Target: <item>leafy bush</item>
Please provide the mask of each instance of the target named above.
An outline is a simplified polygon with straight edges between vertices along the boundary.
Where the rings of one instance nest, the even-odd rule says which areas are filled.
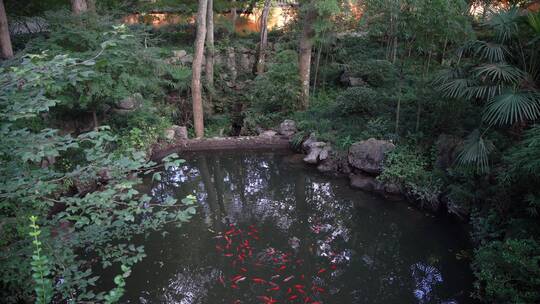
[[[493,241],[481,246],[476,250],[473,268],[478,279],[477,287],[480,292],[479,296],[486,302],[497,303],[536,303],[540,302],[540,245],[536,240],[530,239],[509,239],[502,241]]]
[[[26,122],[42,116],[62,102],[54,98],[62,84],[68,82],[75,87],[85,83],[98,66],[85,64],[91,61],[60,54],[53,57],[42,54],[24,56],[18,65],[1,70],[0,77],[0,163],[0,214],[3,219],[14,219],[5,223],[0,240],[0,297],[7,303],[29,302],[37,296],[44,301],[51,297],[61,302],[116,302],[122,294],[125,283],[123,278],[129,274],[131,266],[145,257],[144,248],[130,244],[131,236],[160,228],[167,223],[180,224],[190,219],[195,211],[193,196],[178,202],[171,197],[160,203],[154,203],[149,196],[135,189],[142,181],[142,175],[153,173],[159,179],[158,164],[146,161],[146,154],[131,148],[121,153],[115,153],[114,148],[119,142],[106,127],[74,137],[62,134],[57,130],[35,126],[31,129],[26,128]],[[119,272],[114,279],[115,288],[108,291],[94,285],[98,278],[92,271],[99,268],[114,267]],[[62,158],[72,154],[78,160],[76,165],[52,166],[51,159],[62,163]],[[120,35],[124,28],[116,28],[106,44],[114,49],[116,39],[129,39]],[[34,214],[31,234],[34,239],[29,239],[26,219]],[[173,156],[165,160],[165,166],[178,165],[182,162]],[[31,286],[31,275],[35,280],[36,295]],[[110,47],[104,47],[102,53],[110,51]]]
[[[353,87],[348,89],[338,96],[336,100],[335,109],[336,113],[342,116],[355,115],[366,115],[364,116],[374,115],[380,111],[385,96],[376,90],[369,87]]]
[[[272,62],[269,64],[268,71],[264,74],[257,77],[254,84],[250,89],[247,96],[250,102],[250,106],[245,119],[246,126],[253,129],[257,126],[271,127],[299,107],[300,83],[297,68],[297,55],[295,51],[287,50],[278,53]]]
[[[427,170],[428,161],[425,157],[418,153],[411,147],[403,145],[404,146],[397,146],[394,150],[387,153],[384,163],[384,168],[383,172],[378,178],[383,181],[394,183],[401,186],[412,199],[418,201],[424,207],[428,207],[434,210],[439,209],[439,197],[442,191],[442,181],[433,174],[433,172]]]
[[[352,76],[362,78],[365,82],[371,86],[376,87],[383,87],[389,84],[393,85],[397,78],[397,74],[394,65],[390,62],[386,60],[377,60],[371,59],[369,60],[355,61],[348,65],[346,69]]]

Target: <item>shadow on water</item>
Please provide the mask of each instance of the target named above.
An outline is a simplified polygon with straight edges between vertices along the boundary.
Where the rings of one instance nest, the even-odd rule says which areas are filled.
[[[181,228],[170,228],[165,235],[159,233],[151,234],[142,241],[148,256],[134,268],[132,276],[128,279],[125,299],[130,303],[400,303],[470,303],[468,296],[471,291],[472,279],[467,260],[458,259],[460,251],[469,249],[466,230],[449,219],[434,218],[412,209],[403,203],[390,202],[350,188],[345,180],[327,178],[298,162],[294,156],[284,153],[214,153],[187,156],[187,162],[181,168],[171,168],[164,173],[160,182],[147,182],[149,191],[156,200],[162,201],[169,196],[182,198],[189,194],[195,194],[199,203],[197,216]]]

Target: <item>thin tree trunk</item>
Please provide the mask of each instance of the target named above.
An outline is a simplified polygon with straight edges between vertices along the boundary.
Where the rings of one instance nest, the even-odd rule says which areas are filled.
[[[99,123],[98,122],[96,110],[93,110],[92,113],[93,122],[94,126],[94,131],[98,131],[99,127]]]
[[[235,34],[236,30],[237,12],[237,7],[235,6],[236,0],[232,0],[233,6],[231,10],[231,14],[232,32],[230,33]]]
[[[3,0],[0,0],[0,38],[1,52],[0,56],[4,59],[8,59],[13,57],[13,51],[10,36],[8,24],[7,16]]]
[[[270,8],[271,0],[265,0],[260,22],[260,42],[258,55],[257,68],[256,74],[259,75],[263,74],[265,69],[265,56],[268,43],[268,30],[267,25]]]
[[[301,84],[301,105],[302,109],[307,109],[309,105],[310,81],[311,59],[312,54],[313,40],[315,33],[313,26],[317,13],[312,3],[309,3],[310,6],[307,11],[304,17],[302,34],[300,40],[299,53],[300,51],[299,60],[299,73]]]
[[[214,38],[214,19],[213,4],[213,0],[208,0],[207,11],[206,48],[207,51],[206,56],[205,74],[206,78],[206,82],[209,92],[208,96],[208,100],[211,109],[212,97],[214,93],[214,59],[215,55]]]
[[[321,41],[319,44],[319,46],[317,51],[317,55],[315,67],[315,72],[314,77],[312,94],[315,96],[316,92],[320,64],[321,55],[323,46]]]
[[[398,42],[398,38],[399,37],[395,36],[393,42],[393,54],[392,63],[396,64],[395,63],[397,58],[397,50]]]
[[[192,70],[192,83],[191,88],[192,92],[193,114],[195,133],[196,137],[200,138],[204,137],[204,119],[202,97],[201,85],[202,63],[204,55],[204,48],[206,32],[206,20],[208,0],[199,0],[197,19],[197,31],[195,43],[195,49]]]
[[[79,15],[87,11],[88,9],[87,3],[86,0],[71,0],[72,11],[74,15]]]

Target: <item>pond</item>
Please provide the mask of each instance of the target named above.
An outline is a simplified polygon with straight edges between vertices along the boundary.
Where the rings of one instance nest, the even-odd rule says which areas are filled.
[[[147,257],[135,267],[127,282],[126,303],[422,303],[471,303],[468,297],[472,288],[472,278],[466,252],[470,250],[466,228],[449,218],[436,218],[414,209],[403,202],[392,202],[350,188],[346,179],[332,179],[303,164],[297,155],[275,152],[223,152],[201,153],[185,157],[188,161],[182,166],[164,171],[161,181],[147,183],[148,190],[158,202],[169,196],[180,198],[193,193],[198,199],[197,216],[180,228],[170,228],[164,233],[149,234],[141,243],[145,246]]]

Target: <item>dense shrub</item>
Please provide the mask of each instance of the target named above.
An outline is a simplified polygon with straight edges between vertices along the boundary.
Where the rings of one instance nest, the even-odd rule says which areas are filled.
[[[536,303],[540,302],[540,244],[536,241],[532,239],[508,239],[503,241],[493,241],[479,247],[476,251],[473,266],[475,273],[479,280],[477,286],[480,291],[480,297],[487,302],[496,303]]]
[[[335,112],[339,113],[341,116],[358,115],[368,116],[377,114],[383,107],[383,103],[385,99],[382,93],[372,88],[363,86],[364,87],[353,87],[348,89],[337,97],[335,107]]]

